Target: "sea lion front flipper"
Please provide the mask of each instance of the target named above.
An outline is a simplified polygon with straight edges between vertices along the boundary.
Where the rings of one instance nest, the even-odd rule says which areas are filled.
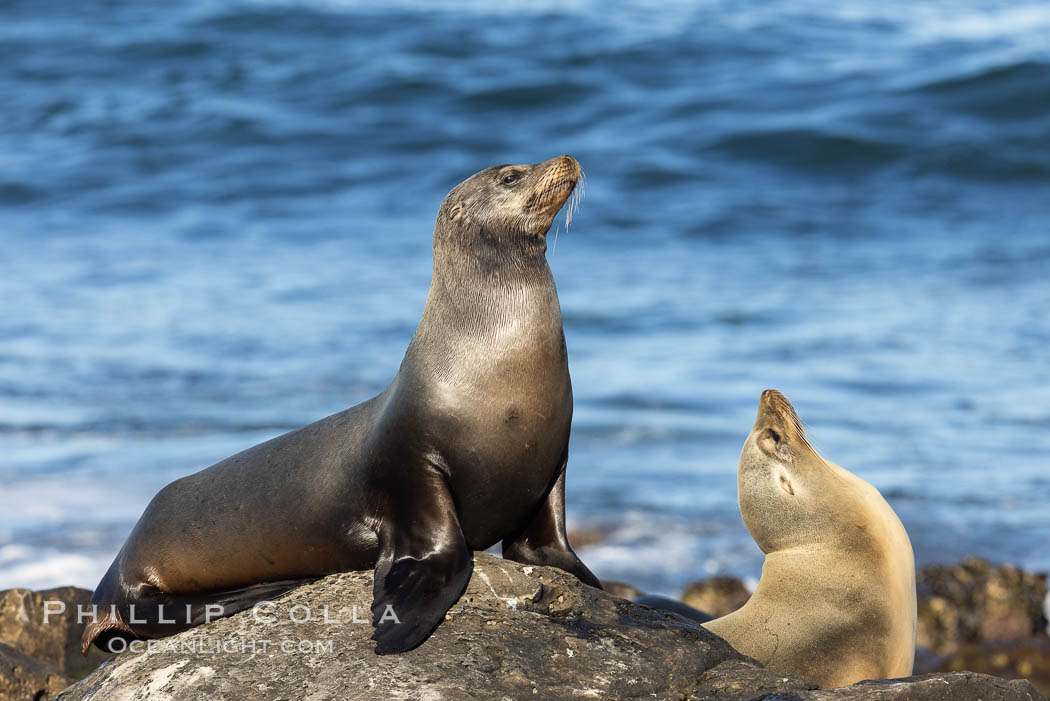
[[[438,625],[465,589],[473,569],[473,555],[462,532],[453,500],[444,473],[438,468],[428,465],[423,471],[399,483],[401,494],[392,508],[393,514],[379,535],[379,554],[375,572],[372,610],[377,654],[389,654],[407,651],[421,644]]]
[[[515,537],[502,540],[503,558],[530,565],[558,567],[574,575],[585,584],[601,589],[601,583],[582,562],[569,544],[566,533],[564,500],[566,459],[565,457],[558,477],[546,498],[529,524]]]

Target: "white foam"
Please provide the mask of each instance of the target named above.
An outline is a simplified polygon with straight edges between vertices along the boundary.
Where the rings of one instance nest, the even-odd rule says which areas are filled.
[[[668,516],[632,510],[623,514],[622,518],[600,543],[578,548],[581,558],[599,578],[624,581],[649,592],[673,595],[691,581],[719,574],[744,574],[761,571],[762,554],[741,524],[740,529],[728,532],[702,520],[686,521]]]
[[[518,13],[541,14],[557,11],[584,11],[593,8],[596,3],[592,0],[505,0],[499,3],[492,3],[487,0],[436,0],[429,2],[422,0],[389,0],[380,6],[385,11],[392,9],[408,10],[451,11],[491,14],[513,14]],[[303,7],[331,11],[356,9],[361,10],[372,10],[378,7],[375,3],[362,0],[255,0],[254,4],[266,7]],[[224,7],[221,3],[216,7]]]
[[[102,557],[94,557],[80,553],[53,551],[32,551],[22,546],[15,545],[0,547],[0,589],[25,588],[36,590],[72,585],[93,590],[107,568],[109,560]],[[11,555],[13,551],[25,556],[17,559],[4,559],[4,555]]]
[[[0,547],[0,565],[10,562],[26,559],[32,555],[32,549],[26,546],[17,544],[10,544]]]
[[[133,522],[141,513],[148,499],[139,487],[130,493],[122,492],[122,498],[114,499],[114,487],[84,478],[48,476],[30,478],[11,484],[0,486],[0,514],[14,517],[18,524],[6,523],[5,517],[0,517],[0,525],[9,527],[25,523],[42,524],[57,524],[66,522],[72,517],[79,521],[111,521],[123,520]],[[106,504],[106,509],[99,509],[99,504]],[[122,491],[127,488],[121,484]]]
[[[910,27],[912,34],[929,39],[949,39],[974,40],[1036,38],[1040,35],[1045,42],[1045,34],[1050,28],[1050,5],[1043,3],[1028,4],[964,10],[948,6],[917,14],[918,21]]]
[[[268,7],[308,8],[326,12],[364,11],[419,10],[429,12],[448,12],[463,15],[473,14],[486,16],[507,15],[533,16],[555,14],[568,14],[593,17],[620,30],[621,34],[632,41],[637,41],[678,34],[697,11],[697,3],[693,0],[636,1],[612,8],[596,0],[504,0],[498,3],[484,0],[389,0],[381,5],[363,0],[254,0],[253,4]],[[728,6],[714,11],[717,16],[722,17],[734,11],[736,7]],[[215,8],[223,12],[227,5],[216,4]],[[707,5],[714,7],[718,5],[718,1],[708,1]]]

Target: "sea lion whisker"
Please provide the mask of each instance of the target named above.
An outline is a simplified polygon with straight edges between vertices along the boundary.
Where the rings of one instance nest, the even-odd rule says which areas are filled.
[[[569,205],[566,210],[566,218],[565,218],[566,232],[569,229],[573,216],[577,212],[583,196],[584,176],[581,168],[580,176],[570,197]]]

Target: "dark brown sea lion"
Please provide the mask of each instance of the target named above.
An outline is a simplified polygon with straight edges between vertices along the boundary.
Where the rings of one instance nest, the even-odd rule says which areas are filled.
[[[203,622],[220,607],[226,616],[313,578],[339,571],[375,568],[373,619],[378,654],[403,651],[422,643],[462,593],[472,571],[472,552],[501,542],[505,556],[521,563],[562,567],[589,585],[601,586],[569,546],[565,533],[564,492],[572,397],[559,302],[545,254],[547,230],[582,176],[578,162],[566,155],[538,164],[492,166],[453,188],[440,207],[433,237],[433,279],[423,315],[396,377],[386,390],[368,401],[252,448],[166,486],[154,497],[94,593],[100,616],[84,631],[83,648],[116,639],[163,637]]]

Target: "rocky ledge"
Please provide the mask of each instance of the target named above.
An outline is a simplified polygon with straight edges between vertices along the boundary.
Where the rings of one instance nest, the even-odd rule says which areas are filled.
[[[33,699],[33,700],[50,698],[68,686],[71,680],[61,674],[57,668],[47,663],[27,655],[4,643],[0,643],[0,699],[9,700]]]
[[[989,673],[1010,678],[1028,678],[1045,694],[1050,694],[1050,639],[1047,635],[1046,605],[1048,592],[1047,575],[1043,573],[1029,573],[1009,565],[993,565],[978,558],[968,558],[958,565],[935,565],[924,568],[918,573],[918,651],[915,668],[922,671],[953,671],[965,669]]]
[[[80,638],[85,625],[78,624],[74,612],[78,605],[88,605],[91,595],[90,591],[73,587],[62,587],[35,592],[25,589],[0,590],[0,701],[42,700],[51,698],[75,680],[82,678],[112,656],[93,650],[86,658],[80,654]],[[45,602],[56,609],[64,608],[70,615],[45,615]]]
[[[379,699],[630,699],[947,699],[951,698],[1040,699],[1040,694],[1027,680],[1009,681],[965,671],[881,682],[866,682],[842,689],[818,690],[807,680],[775,674],[734,651],[727,643],[690,621],[623,600],[583,585],[559,569],[526,567],[481,553],[466,592],[431,638],[420,647],[403,655],[374,656],[367,620],[372,584],[371,572],[340,573],[300,588],[253,613],[247,612],[156,642],[151,651],[126,651],[59,695],[60,699],[210,699],[214,698]]]

